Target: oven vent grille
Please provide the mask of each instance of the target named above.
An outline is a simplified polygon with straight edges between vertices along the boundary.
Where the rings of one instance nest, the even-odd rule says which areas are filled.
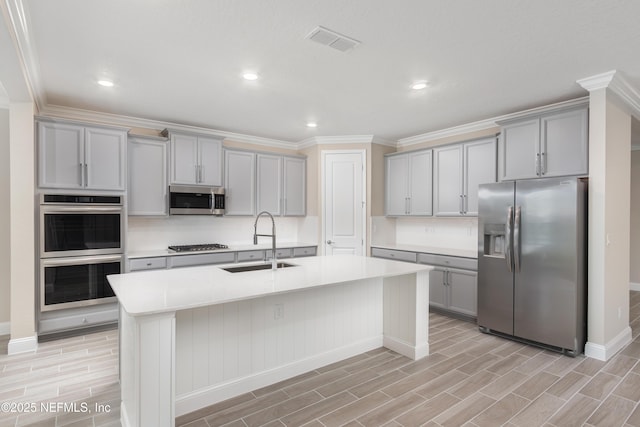
[[[315,42],[325,45],[342,52],[347,52],[358,46],[361,42],[321,26],[318,26],[307,35],[306,38]]]

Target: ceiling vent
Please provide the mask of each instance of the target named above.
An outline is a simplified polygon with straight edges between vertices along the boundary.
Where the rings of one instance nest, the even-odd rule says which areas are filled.
[[[322,44],[343,52],[347,52],[356,47],[360,42],[356,40],[340,34],[336,32],[320,26],[318,26],[308,34],[306,38],[318,43]]]

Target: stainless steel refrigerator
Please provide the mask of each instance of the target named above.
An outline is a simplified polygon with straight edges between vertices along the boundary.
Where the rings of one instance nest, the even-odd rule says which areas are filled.
[[[484,331],[544,345],[571,355],[583,353],[586,336],[586,214],[587,181],[582,179],[570,177],[516,181],[479,185],[478,302],[477,325]]]

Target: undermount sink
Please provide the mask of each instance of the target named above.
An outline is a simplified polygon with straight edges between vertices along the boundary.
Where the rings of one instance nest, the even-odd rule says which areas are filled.
[[[231,273],[246,272],[250,271],[265,270],[272,269],[272,264],[268,263],[266,264],[248,265],[232,267],[222,268],[222,269]],[[277,269],[288,267],[292,267],[296,266],[296,265],[283,262],[277,262]]]

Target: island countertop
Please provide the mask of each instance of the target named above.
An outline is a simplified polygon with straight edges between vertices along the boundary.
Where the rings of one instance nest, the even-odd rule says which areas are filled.
[[[281,260],[296,265],[293,267],[281,268],[275,271],[267,270],[231,273],[221,269],[227,267],[237,267],[239,264],[203,266],[176,269],[135,272],[108,276],[109,282],[124,310],[131,316],[141,316],[220,304],[316,287],[372,278],[380,278],[403,275],[432,269],[429,265],[407,263],[361,256],[345,255],[335,255]]]

